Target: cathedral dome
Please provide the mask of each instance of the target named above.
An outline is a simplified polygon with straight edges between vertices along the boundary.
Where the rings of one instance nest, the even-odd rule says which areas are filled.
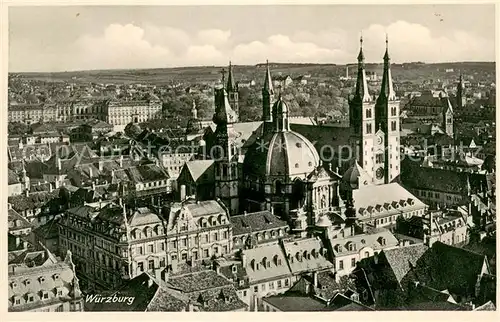
[[[357,161],[354,161],[351,166],[347,169],[342,178],[343,183],[347,186],[347,188],[353,189],[357,189],[362,186],[370,185],[372,179],[368,173],[361,167]]]
[[[320,165],[320,158],[313,144],[303,136],[293,131],[283,131],[281,132],[267,133],[253,144],[246,153],[243,165],[243,174],[263,178],[270,176],[288,176],[290,177],[308,174]],[[280,108],[286,108],[286,104],[282,103]]]

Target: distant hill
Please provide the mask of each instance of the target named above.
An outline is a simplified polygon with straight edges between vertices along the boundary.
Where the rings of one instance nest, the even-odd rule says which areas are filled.
[[[59,82],[84,82],[107,83],[148,83],[160,85],[175,82],[214,82],[221,78],[220,70],[228,66],[196,66],[192,67],[158,68],[150,69],[130,69],[98,70],[45,73],[38,72],[28,73],[10,73],[11,76],[16,76],[28,79]],[[433,63],[412,62],[392,64],[393,76],[396,78],[409,79],[425,77],[442,77],[447,69],[454,69],[454,72],[470,73],[485,72],[495,73],[495,62],[461,62]],[[315,78],[323,78],[336,77],[345,74],[346,66],[354,76],[356,63],[341,65],[331,64],[299,63],[287,63],[269,62],[273,74],[289,74],[294,77],[305,74],[310,74]],[[233,65],[236,80],[248,79],[263,80],[263,68],[266,63],[260,63],[256,65]],[[383,63],[366,63],[366,69],[382,73]]]

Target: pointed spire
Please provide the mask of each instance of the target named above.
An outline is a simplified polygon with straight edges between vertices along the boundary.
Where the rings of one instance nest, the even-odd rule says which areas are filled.
[[[227,80],[226,90],[229,92],[234,91],[236,91],[236,87],[234,79],[232,65],[231,61],[229,61],[228,79]]]
[[[393,84],[390,67],[390,59],[388,51],[388,36],[386,33],[386,49],[384,57],[384,68],[381,87],[380,96],[384,95],[389,101],[396,100],[396,96],[394,91]]]
[[[266,60],[266,74],[264,86],[264,90],[268,91],[270,94],[274,94],[274,92],[271,75],[269,66],[269,62],[270,61]]]
[[[362,102],[369,102],[373,100],[368,90],[368,85],[366,77],[366,73],[364,65],[364,55],[362,49],[363,39],[361,34],[360,41],[360,51],[358,57],[358,71],[355,95],[360,98]]]
[[[225,89],[224,88],[220,89],[215,89],[215,112],[213,118],[214,123],[218,125],[221,124],[231,124],[237,122],[237,116],[235,112],[231,107],[228,99],[228,95]]]
[[[363,45],[363,37],[361,32],[360,41],[360,49],[357,59],[358,59],[358,63],[364,63]]]
[[[386,32],[386,39],[385,41],[386,45],[386,49],[384,57],[384,61],[389,61],[390,59],[388,51],[388,35]]]

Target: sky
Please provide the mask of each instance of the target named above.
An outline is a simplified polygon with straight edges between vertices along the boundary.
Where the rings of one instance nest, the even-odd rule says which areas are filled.
[[[495,61],[495,9],[493,4],[425,5],[351,5],[267,6],[123,6],[9,7],[9,72],[48,72],[102,69],[155,68],[187,66],[226,65],[230,59],[233,64],[256,64],[268,60],[274,62],[321,63],[343,64],[355,62],[359,47],[359,37],[363,35],[363,48],[367,62],[381,62],[384,53],[386,32],[389,40],[389,50],[392,62],[399,63],[415,61],[434,62],[475,61]]]

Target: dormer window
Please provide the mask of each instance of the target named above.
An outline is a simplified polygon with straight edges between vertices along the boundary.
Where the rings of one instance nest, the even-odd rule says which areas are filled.
[[[54,274],[53,277],[53,279],[57,281],[58,279],[59,281],[60,275],[58,274]]]
[[[232,267],[232,272],[235,273],[237,272],[237,267],[238,266],[234,265]]]
[[[13,305],[20,305],[21,303],[21,297],[18,296],[14,296],[13,299]]]
[[[244,280],[240,280],[239,283],[240,286],[244,286],[244,282],[245,284]]]
[[[45,281],[45,277],[41,276],[39,279],[39,282],[42,283]]]
[[[49,293],[45,291],[42,291],[41,294],[41,299],[45,300],[49,299]]]
[[[26,295],[26,301],[27,303],[31,303],[34,302],[34,295],[30,293]]]
[[[16,289],[18,285],[17,282],[13,282],[12,281],[11,286],[14,290],[15,287]]]
[[[28,279],[24,281],[24,284],[27,286],[29,286],[31,283],[32,282]]]
[[[379,243],[383,246],[386,245],[386,239],[383,237],[379,237],[378,239]]]

